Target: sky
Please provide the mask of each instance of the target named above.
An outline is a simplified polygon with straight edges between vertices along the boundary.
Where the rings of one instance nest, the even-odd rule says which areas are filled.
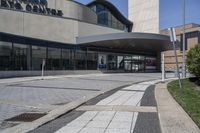
[[[174,27],[183,24],[183,0],[160,0],[160,29],[168,28],[169,27]],[[186,16],[185,14],[186,19],[186,23],[196,23],[200,24],[200,0],[186,0]],[[128,0],[108,0],[111,2],[121,11],[121,13],[128,17]],[[92,1],[93,0],[75,0],[81,3],[86,4]]]

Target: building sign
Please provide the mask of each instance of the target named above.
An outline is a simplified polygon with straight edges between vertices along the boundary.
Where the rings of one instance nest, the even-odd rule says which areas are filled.
[[[43,14],[49,15],[58,16],[62,17],[63,15],[63,14],[62,10],[60,10],[48,8],[48,4],[47,0],[0,0],[1,1],[0,6],[6,8],[11,9],[24,11]]]
[[[98,57],[98,65],[99,69],[106,69],[107,67],[107,56],[104,54],[99,54]]]

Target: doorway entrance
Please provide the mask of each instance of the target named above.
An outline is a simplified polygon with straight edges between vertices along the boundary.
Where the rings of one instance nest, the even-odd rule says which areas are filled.
[[[124,59],[124,70],[128,72],[144,72],[145,70],[145,58],[142,56],[125,56]]]

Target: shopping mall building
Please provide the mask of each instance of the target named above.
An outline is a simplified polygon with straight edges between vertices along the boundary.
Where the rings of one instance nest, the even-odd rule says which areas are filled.
[[[69,0],[0,0],[0,77],[4,77],[9,74],[17,76],[24,75],[39,75],[42,67],[43,60],[45,60],[45,70],[50,73],[59,74],[75,70],[97,70],[105,72],[113,71],[134,72],[139,72],[160,71],[160,61],[161,51],[168,49],[170,44],[168,36],[152,33],[134,32],[134,20],[129,21],[126,17],[124,17],[116,7],[108,1],[102,0],[97,0],[85,5]]]

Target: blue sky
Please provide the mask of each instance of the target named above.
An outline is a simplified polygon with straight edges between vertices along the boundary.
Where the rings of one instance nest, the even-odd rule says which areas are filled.
[[[181,25],[183,22],[183,13],[182,8],[183,4],[183,0],[160,0],[160,29],[177,26],[177,25]],[[199,23],[200,25],[200,0],[186,0],[186,23]],[[127,18],[128,14],[128,0],[108,0],[111,1]],[[88,3],[93,0],[75,0],[77,1],[84,4]]]

